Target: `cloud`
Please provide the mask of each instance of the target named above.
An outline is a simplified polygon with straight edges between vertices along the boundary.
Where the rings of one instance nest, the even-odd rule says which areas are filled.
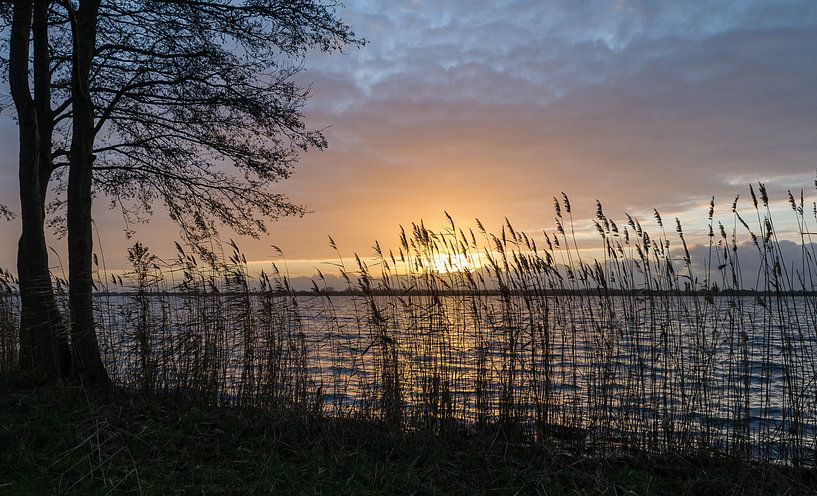
[[[596,197],[612,212],[662,210],[697,213],[713,194],[724,204],[744,189],[742,183],[764,179],[775,197],[813,177],[817,156],[817,67],[813,56],[817,40],[817,2],[803,1],[688,2],[635,0],[601,1],[368,1],[350,2],[340,13],[370,44],[341,55],[310,54],[301,81],[312,84],[313,96],[306,109],[312,127],[327,127],[328,151],[306,153],[293,179],[277,185],[281,191],[316,211],[303,219],[286,220],[272,225],[272,239],[242,243],[250,258],[267,258],[270,242],[281,246],[291,256],[316,259],[331,255],[325,236],[331,233],[344,251],[367,253],[376,238],[387,244],[396,239],[398,225],[422,218],[442,222],[444,209],[465,220],[478,216],[488,225],[499,225],[505,216],[531,230],[550,223],[553,196],[564,190],[571,195],[579,218],[592,216]],[[112,264],[124,263],[124,249],[118,215],[96,210],[107,253],[123,253]],[[174,230],[161,216],[147,229],[137,229],[137,237],[161,250]],[[13,178],[15,161],[4,154],[5,174]]]
[[[666,207],[699,201],[712,195],[732,196],[736,178],[782,180],[811,175],[817,153],[817,71],[809,48],[817,41],[809,4],[781,3],[771,10],[768,3],[744,2],[723,9],[713,4],[618,2],[619,8],[605,9],[593,2],[576,8],[550,2],[534,15],[534,3],[518,2],[500,9],[453,3],[435,17],[416,5],[409,15],[400,9],[378,22],[398,31],[391,42],[360,58],[365,77],[338,112],[339,94],[321,95],[323,75],[338,76],[332,63],[311,74],[317,76],[316,95],[310,114],[318,121],[335,122],[329,136],[336,170],[355,170],[369,185],[380,185],[381,174],[423,180],[447,169],[447,175],[468,178],[463,185],[493,192],[489,200],[498,208],[533,204],[563,189],[573,193],[590,209],[595,196],[622,208]],[[425,29],[400,31],[398,25],[415,27],[426,23]]]

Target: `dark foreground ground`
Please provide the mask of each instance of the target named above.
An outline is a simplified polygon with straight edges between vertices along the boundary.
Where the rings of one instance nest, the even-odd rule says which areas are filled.
[[[501,436],[469,437],[403,433],[381,426],[346,420],[292,420],[277,415],[202,408],[181,401],[159,400],[121,394],[93,399],[77,388],[33,389],[17,380],[0,377],[0,494],[278,494],[282,495],[457,494],[610,494],[736,494],[817,494],[817,474],[812,470],[798,470],[710,457],[672,457],[597,461],[573,459],[502,440]]]

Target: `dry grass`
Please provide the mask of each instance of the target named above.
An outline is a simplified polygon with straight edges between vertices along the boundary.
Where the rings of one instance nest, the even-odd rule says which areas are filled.
[[[520,445],[496,432],[481,436],[443,435],[404,431],[368,422],[202,407],[179,398],[167,399],[132,394],[87,398],[81,390],[69,388],[31,390],[21,382],[9,383],[7,376],[0,380],[0,492],[11,495],[38,494],[218,494],[436,495],[527,494],[555,495],[678,494],[792,495],[813,493],[817,485],[812,471],[753,463],[726,457],[687,457],[615,458],[599,460],[554,456],[542,447]]]
[[[198,404],[282,412],[303,416],[374,420],[409,431],[434,434],[501,432],[515,442],[573,454],[614,457],[636,454],[686,456],[717,455],[813,466],[817,423],[817,311],[815,249],[810,237],[812,217],[803,198],[789,197],[801,248],[795,258],[785,252],[787,245],[778,236],[765,188],[761,185],[747,212],[733,204],[731,229],[716,221],[710,208],[708,245],[691,250],[679,221],[669,228],[655,211],[653,234],[632,216],[617,224],[598,204],[595,219],[602,255],[592,260],[579,248],[568,197],[555,200],[555,229],[533,236],[506,224],[493,235],[478,222],[473,230],[450,221],[448,227],[432,232],[421,223],[400,234],[400,245],[391,252],[376,245],[374,260],[358,258],[355,267],[340,266],[349,295],[328,292],[323,276],[316,283],[313,297],[298,295],[276,267],[258,277],[249,275],[246,260],[234,243],[195,250],[179,247],[176,261],[159,261],[138,243],[130,252],[133,270],[124,280],[100,274],[97,316],[106,360],[116,384],[160,396],[183,397]],[[12,363],[14,333],[4,327],[0,335],[4,364]],[[12,293],[7,293],[0,313],[8,324],[14,308]],[[755,275],[741,268],[751,258],[758,264]],[[113,294],[128,289],[129,296]]]

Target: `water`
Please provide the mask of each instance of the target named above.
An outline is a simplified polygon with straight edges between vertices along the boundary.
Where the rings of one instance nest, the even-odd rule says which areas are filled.
[[[596,296],[467,296],[283,297],[225,296],[150,296],[143,308],[133,297],[99,296],[97,303],[106,357],[113,375],[126,384],[139,381],[139,324],[146,330],[161,384],[186,387],[194,371],[209,367],[220,372],[209,376],[224,401],[243,396],[261,397],[265,383],[281,382],[276,394],[316,405],[326,414],[400,418],[403,423],[440,429],[452,423],[472,427],[499,421],[515,421],[536,439],[559,438],[587,450],[644,450],[660,452],[688,449],[713,449],[764,459],[813,464],[817,422],[817,338],[813,297],[759,298],[716,297],[711,303],[698,296],[626,296],[603,298]]]

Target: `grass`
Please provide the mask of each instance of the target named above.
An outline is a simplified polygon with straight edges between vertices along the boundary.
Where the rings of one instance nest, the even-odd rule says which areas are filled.
[[[593,456],[616,455],[623,451],[674,455],[702,450],[760,460],[813,467],[817,442],[817,271],[817,245],[812,238],[817,206],[810,213],[805,196],[789,196],[791,215],[774,213],[763,184],[750,188],[751,206],[733,202],[724,220],[718,221],[714,199],[707,210],[707,233],[691,249],[679,220],[665,223],[658,211],[643,222],[627,213],[617,224],[597,202],[595,220],[599,244],[578,241],[569,198],[554,199],[555,229],[527,234],[506,221],[494,235],[477,219],[474,230],[447,217],[448,225],[434,231],[421,222],[399,232],[400,245],[391,250],[375,242],[374,254],[346,265],[339,251],[337,268],[350,296],[333,297],[322,274],[315,282],[312,297],[297,296],[285,272],[272,263],[268,274],[253,275],[237,244],[213,239],[210,248],[178,246],[176,259],[162,262],[138,242],[129,252],[133,270],[117,280],[98,270],[97,319],[104,357],[116,385],[155,393],[180,392],[211,404],[374,420],[408,428],[442,432],[451,424],[516,424],[532,442],[569,436],[577,449]],[[799,246],[792,253],[791,230],[778,232],[773,217],[796,230]]]
[[[347,494],[543,494],[810,494],[817,491],[817,480],[813,471],[713,456],[583,459],[552,453],[541,446],[522,445],[496,431],[478,437],[463,431],[440,435],[394,429],[383,424],[321,417],[285,416],[264,412],[199,406],[188,401],[120,393],[105,397],[89,397],[80,389],[71,387],[35,389],[7,376],[0,378],[0,494],[37,494]]]
[[[138,243],[129,251],[133,270],[118,278],[97,270],[96,318],[103,356],[113,381],[124,393],[105,399],[86,397],[79,389],[40,390],[11,382],[4,387],[0,420],[0,489],[21,494],[56,492],[351,494],[685,494],[817,494],[813,479],[817,433],[817,244],[812,236],[817,217],[803,197],[789,197],[799,239],[796,249],[776,229],[764,186],[747,209],[734,202],[725,224],[717,221],[714,202],[709,205],[707,244],[690,247],[679,220],[672,230],[655,211],[653,235],[632,215],[616,224],[598,203],[595,222],[603,249],[595,260],[578,244],[568,197],[554,201],[556,230],[527,235],[506,222],[495,236],[476,220],[476,231],[454,223],[434,232],[421,223],[401,232],[396,252],[375,245],[375,254],[348,267],[337,253],[346,296],[334,295],[321,275],[310,297],[295,294],[284,270],[254,275],[235,242],[178,250],[177,259],[163,262]],[[17,294],[11,276],[0,272],[0,320],[0,375],[13,373],[16,362]]]

